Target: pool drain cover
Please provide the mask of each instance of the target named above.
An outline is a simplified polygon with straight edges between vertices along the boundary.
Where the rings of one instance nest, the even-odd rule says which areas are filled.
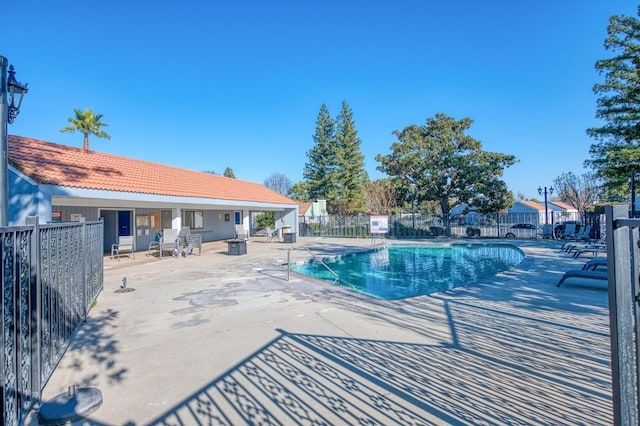
[[[71,386],[68,392],[60,394],[49,401],[41,405],[38,414],[38,420],[41,425],[61,425],[80,420],[90,415],[98,409],[102,404],[102,396],[101,391],[95,388],[88,387],[84,388],[78,388]]]

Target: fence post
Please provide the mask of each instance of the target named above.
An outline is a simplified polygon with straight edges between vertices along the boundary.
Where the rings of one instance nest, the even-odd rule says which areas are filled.
[[[82,257],[82,291],[83,311],[83,315],[82,322],[86,321],[88,313],[87,287],[92,281],[90,276],[88,280],[87,273],[87,264],[91,259],[91,255],[87,256],[85,251]],[[82,220],[82,238],[81,236],[82,243],[81,247],[86,248],[87,246],[87,228],[86,221]]]
[[[638,227],[632,226],[632,220],[623,221],[627,216],[627,208],[622,206],[605,206],[607,227],[606,240],[608,251],[609,312],[610,322],[614,424],[627,426],[636,425],[640,422],[638,407],[639,392],[638,373],[638,349],[636,341],[638,337],[638,318],[636,288],[638,277]]]
[[[6,400],[5,395],[6,389],[6,384],[4,371],[6,367],[5,352],[5,336],[6,334],[5,329],[4,288],[4,282],[5,278],[3,270],[0,274],[1,281],[0,284],[3,287],[0,287],[0,316],[2,319],[2,323],[0,326],[0,363],[2,374],[0,376],[0,408],[2,408],[3,414],[3,422],[6,422],[5,418],[12,413],[7,413],[6,406]],[[4,243],[4,236],[3,227],[0,227],[0,268],[2,268],[4,263],[4,251],[2,247]]]
[[[33,226],[30,237],[30,290],[32,297],[30,309],[31,315],[32,330],[36,330],[32,334],[31,339],[32,355],[31,353],[32,371],[32,389],[36,390],[37,395],[34,395],[38,404],[41,400],[42,392],[42,361],[41,357],[42,349],[41,345],[42,327],[41,311],[42,307],[42,296],[40,278],[40,237],[39,216],[26,217],[26,226]]]

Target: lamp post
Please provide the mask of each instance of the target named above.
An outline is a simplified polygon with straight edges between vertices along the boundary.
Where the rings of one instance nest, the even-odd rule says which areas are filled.
[[[631,198],[631,215],[630,213],[631,218],[635,218],[636,216],[636,205],[635,201],[636,195],[636,181],[635,172],[631,172],[629,180],[630,180]]]
[[[412,186],[413,191],[412,198],[412,204],[411,208],[412,212],[412,230],[413,236],[414,238],[416,234],[415,221],[415,213],[416,215],[415,206],[416,196],[417,192],[417,188],[415,183],[413,183]]]
[[[547,188],[545,185],[544,189],[541,187],[538,188],[538,191],[539,195],[543,195],[544,193],[545,214],[545,225],[548,225],[548,194],[552,195],[553,191],[553,187],[551,187]]]
[[[15,72],[13,66],[8,66],[8,59],[0,55],[0,226],[7,226],[8,222],[8,138],[7,125],[13,123],[19,112],[23,97],[28,90],[27,85],[19,83],[15,78]]]

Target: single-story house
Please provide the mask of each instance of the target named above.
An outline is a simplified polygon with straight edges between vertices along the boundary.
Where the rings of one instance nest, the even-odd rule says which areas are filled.
[[[305,236],[316,235],[319,230],[318,225],[313,224],[317,224],[321,225],[327,223],[328,215],[326,200],[321,199],[311,202],[302,202],[298,203],[299,215],[298,219],[299,223],[299,229],[300,235]]]
[[[548,201],[548,208],[553,211],[553,223],[556,223],[566,221],[580,221],[580,215],[579,211],[572,206],[566,203],[559,201]]]
[[[305,222],[310,223],[317,222],[328,216],[327,208],[326,204],[326,200],[318,200],[311,202],[301,202],[298,204],[299,212],[299,216],[306,218]]]
[[[189,227],[192,233],[200,234],[204,242],[233,238],[235,234],[235,225],[242,225],[249,235],[251,215],[260,212],[274,212],[276,217],[275,227],[290,226],[291,232],[298,233],[298,203],[261,184],[129,158],[71,147],[24,137],[8,135],[9,186],[8,225],[24,225],[27,217],[38,216],[40,223],[104,220],[104,247],[106,252],[118,240],[118,236],[134,236],[135,250],[145,250],[160,229]]]
[[[533,214],[537,221],[529,220],[518,220],[518,222],[545,224],[547,223],[552,224],[570,220],[580,220],[578,211],[568,204],[558,201],[547,201],[546,212],[544,203],[526,200],[519,200],[514,203],[514,206],[508,209],[509,214]],[[545,213],[547,216],[545,219]]]
[[[547,207],[546,211],[547,217],[545,221],[545,205],[536,201],[522,200],[514,201],[514,205],[501,214],[501,221],[505,223],[529,223],[542,225],[546,223],[553,224],[564,221],[580,219],[578,211],[570,205],[559,201],[547,202]],[[461,220],[461,224],[473,224],[479,221],[480,216],[476,211],[474,207],[470,208],[465,204],[461,204],[451,209],[451,215],[458,216],[464,215],[464,220]]]
[[[477,211],[477,207],[469,207],[467,203],[463,203],[453,207],[450,211],[450,215],[457,219],[459,225],[469,225],[478,223],[481,219],[481,215]]]
[[[545,221],[545,206],[535,201],[523,200],[519,200],[514,202],[513,206],[507,209],[510,218],[509,223],[526,223],[539,224],[552,223],[552,218],[551,211],[549,208],[547,218]]]

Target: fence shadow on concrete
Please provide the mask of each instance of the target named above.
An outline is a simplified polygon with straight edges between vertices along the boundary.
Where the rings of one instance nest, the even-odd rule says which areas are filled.
[[[423,344],[292,333],[281,330],[279,336],[150,423],[154,425],[197,424],[501,424],[612,424],[609,354],[606,350],[607,331],[587,326],[562,324],[446,300],[442,308],[448,317],[453,339],[434,344]],[[546,345],[530,337],[531,333],[545,336]]]
[[[145,425],[202,424],[555,424],[612,425],[611,376],[606,290],[571,287],[557,289],[552,281],[565,265],[557,262],[557,253],[533,254],[539,264],[536,268],[526,260],[514,271],[508,271],[487,286],[481,284],[427,297],[390,302],[377,300],[331,285],[309,289],[295,282],[291,286],[331,301],[337,310],[350,310],[371,320],[371,324],[385,325],[416,336],[416,340],[379,340],[278,330],[279,335],[222,374],[211,373],[209,382]],[[284,280],[285,270],[275,267],[260,271],[265,277]],[[127,372],[114,368],[114,381],[126,376]],[[108,314],[100,326],[108,325],[112,318]],[[119,349],[106,344],[107,364],[109,351]],[[527,278],[538,277],[535,283]]]

